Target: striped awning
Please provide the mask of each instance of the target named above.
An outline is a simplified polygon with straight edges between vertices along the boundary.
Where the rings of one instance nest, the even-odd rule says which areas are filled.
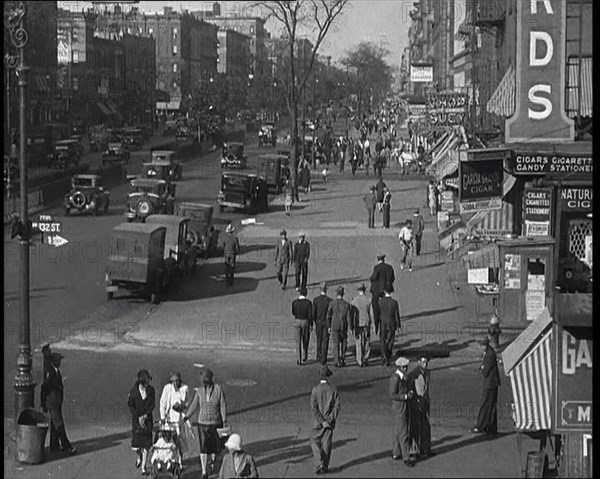
[[[503,201],[501,209],[495,210],[480,211],[473,216],[467,223],[467,234],[476,236],[497,237],[503,237],[512,233],[514,220],[513,209],[513,205]]]
[[[42,92],[46,92],[50,91],[50,88],[46,79],[44,75],[37,74],[34,76],[35,80],[35,84],[37,87],[37,91]]]
[[[566,108],[568,116],[574,119],[578,114],[578,108],[581,107],[581,117],[591,117],[593,112],[593,106],[592,57],[581,58],[581,87],[578,89],[579,81],[579,75],[580,63],[578,57],[573,57],[568,59],[567,70],[568,85],[567,92],[567,104]],[[579,107],[579,90],[581,90],[581,104]]]
[[[515,108],[515,71],[511,65],[498,85],[487,104],[487,111],[502,117],[509,117],[513,115]]]
[[[502,354],[505,372],[510,378],[514,404],[513,417],[516,429],[520,431],[526,430],[531,431],[551,429],[551,418],[550,407],[552,395],[552,366],[551,355],[552,319],[546,306],[542,312],[505,350]]]

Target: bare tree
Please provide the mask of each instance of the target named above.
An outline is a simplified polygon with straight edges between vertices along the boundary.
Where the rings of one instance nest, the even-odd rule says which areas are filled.
[[[298,147],[298,106],[310,75],[319,49],[331,26],[344,9],[349,0],[308,0],[282,1],[268,1],[252,2],[258,7],[267,10],[269,18],[274,18],[284,29],[284,48],[289,52],[285,62],[279,63],[285,67],[284,75],[285,79],[284,84],[286,96],[286,102],[291,122],[291,165],[291,179],[294,189],[296,183],[298,163],[297,159]],[[316,33],[316,37],[305,68],[299,68],[297,61],[297,51],[299,36],[299,28],[313,26]]]

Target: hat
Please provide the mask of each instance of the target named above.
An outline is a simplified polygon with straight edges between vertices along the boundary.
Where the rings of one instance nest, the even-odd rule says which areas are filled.
[[[306,287],[301,287],[299,290],[299,294],[303,296],[306,296],[307,295],[307,291]]]
[[[142,370],[139,370],[137,375],[138,379],[138,381],[141,381],[143,379],[152,380],[152,376],[151,378],[149,371],[145,369],[140,369]]]
[[[51,352],[51,359],[54,360],[58,360],[63,358],[65,357],[61,354],[57,352],[53,352],[52,354]]]
[[[336,289],[336,294],[339,295],[343,295],[345,291],[343,286],[338,286]]]
[[[228,225],[225,230],[226,233],[230,233],[234,231],[234,228],[232,224],[231,223],[229,224]]]
[[[392,293],[392,285],[388,282],[386,282],[381,290],[385,293]]]
[[[410,361],[405,357],[399,357],[395,362],[396,366],[401,367],[407,367]]]
[[[213,377],[213,374],[211,370],[207,368],[204,368],[201,373],[202,378],[207,380],[212,381]]]
[[[362,291],[366,291],[366,286],[363,282],[357,289],[357,290]]]
[[[407,219],[405,222],[406,225],[408,226],[408,225],[412,226],[412,221],[411,219]]]
[[[497,315],[495,314],[494,313],[490,319],[490,324],[499,324],[500,322],[500,321]]]
[[[489,345],[490,341],[489,337],[485,336],[481,338],[479,342],[480,345]]]
[[[329,369],[327,365],[323,365],[320,370],[320,376],[321,378],[325,378],[330,376],[333,374],[331,370]]]
[[[287,236],[287,233],[285,229],[284,229],[280,232],[280,236]]]
[[[321,291],[326,291],[327,289],[327,283],[324,281],[320,283],[320,287]]]
[[[305,232],[301,231],[298,233],[298,237],[304,237],[306,236]]]
[[[377,257],[378,260],[382,260],[385,259],[386,255],[384,254],[378,254]]]
[[[420,213],[420,209],[418,208],[416,208],[414,214],[415,215],[421,214]]]
[[[242,441],[240,435],[233,433],[235,434],[231,434],[225,444],[225,447],[231,450],[238,451],[242,450],[241,449]]]
[[[180,372],[172,372],[170,376],[170,381],[179,380],[181,380],[182,379],[181,374]]]

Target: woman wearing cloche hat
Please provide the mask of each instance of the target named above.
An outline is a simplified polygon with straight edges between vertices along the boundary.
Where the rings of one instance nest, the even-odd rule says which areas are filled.
[[[240,478],[239,477],[259,478],[259,476],[255,461],[253,457],[242,449],[242,438],[237,434],[232,434],[224,445],[229,453],[224,456],[218,479]]]

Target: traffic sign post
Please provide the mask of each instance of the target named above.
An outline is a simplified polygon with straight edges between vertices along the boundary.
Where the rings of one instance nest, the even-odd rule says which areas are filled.
[[[67,243],[69,241],[58,234],[62,232],[62,225],[60,222],[53,220],[51,216],[47,215],[39,215],[39,221],[32,223],[33,228],[37,228],[42,234],[46,234],[47,239],[46,242],[51,245],[59,247]]]

